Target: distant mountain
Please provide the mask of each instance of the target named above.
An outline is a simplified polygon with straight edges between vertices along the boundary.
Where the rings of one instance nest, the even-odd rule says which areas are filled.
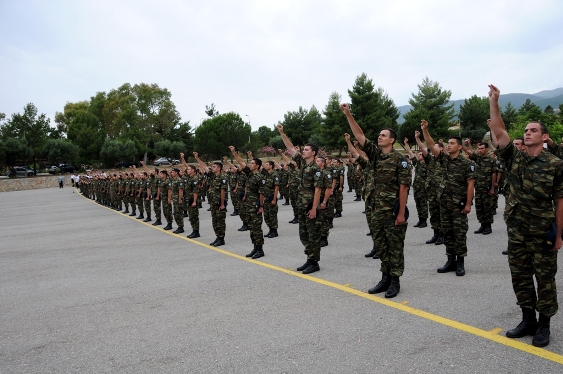
[[[539,106],[542,110],[550,104],[553,108],[558,108],[560,104],[563,104],[563,88],[558,88],[553,90],[547,90],[541,91],[535,94],[516,93],[502,94],[499,99],[499,103],[503,109],[510,102],[517,110],[529,99],[535,104]],[[404,121],[403,115],[413,108],[410,104],[397,107],[400,113],[400,116],[397,123],[402,124]],[[464,103],[465,99],[455,100],[449,102],[454,104],[454,110],[457,114],[461,105]]]

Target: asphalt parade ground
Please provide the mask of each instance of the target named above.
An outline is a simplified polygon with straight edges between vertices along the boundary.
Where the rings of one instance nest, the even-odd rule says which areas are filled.
[[[287,222],[292,219],[291,206],[279,206],[279,237],[265,240],[265,257],[254,261],[244,256],[252,249],[248,232],[238,232],[240,217],[227,215],[226,245],[217,248],[207,245],[215,239],[206,202],[200,210],[201,239],[192,240],[185,238],[191,231],[187,218],[184,235],[177,235],[94,203],[68,187],[0,193],[0,373],[437,373],[488,373],[563,372],[563,317],[558,313],[551,321],[551,343],[545,350],[531,346],[531,338],[507,339],[503,333],[519,324],[521,315],[512,290],[506,256],[500,254],[506,247],[506,229],[502,216],[504,198],[500,198],[492,234],[485,236],[472,234],[478,228],[474,208],[470,214],[465,277],[457,277],[455,273],[439,274],[435,270],[446,262],[445,247],[425,244],[432,234],[431,228],[413,228],[417,218],[413,198],[409,197],[410,220],[405,243],[405,270],[399,295],[392,300],[365,292],[380,280],[379,260],[363,257],[371,248],[362,202],[354,202],[353,193],[344,193],[344,217],[335,219],[328,246],[321,249],[321,271],[308,276],[294,270],[306,261],[298,235],[298,226]],[[561,271],[556,279],[561,284]]]

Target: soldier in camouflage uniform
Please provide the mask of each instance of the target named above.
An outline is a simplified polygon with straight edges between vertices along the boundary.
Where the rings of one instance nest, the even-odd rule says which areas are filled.
[[[155,215],[155,221],[152,226],[162,225],[161,216],[162,218],[162,207],[161,186],[162,180],[158,169],[156,167],[151,175],[151,189],[153,201],[153,208]]]
[[[333,190],[334,202],[334,207],[335,211],[334,218],[342,217],[343,207],[342,203],[343,201],[343,194],[344,178],[345,172],[342,161],[334,159],[333,162],[333,168],[334,166],[333,172],[336,184]]]
[[[515,328],[506,332],[508,338],[517,338],[533,334],[532,345],[543,348],[549,344],[550,334],[550,319],[558,312],[558,307],[555,276],[557,271],[557,253],[563,244],[561,237],[563,229],[563,160],[543,150],[543,145],[549,138],[546,126],[538,122],[531,122],[527,124],[524,135],[526,152],[520,151],[511,143],[500,114],[498,99],[500,92],[495,86],[491,85],[489,94],[491,118],[491,129],[495,134],[499,150],[499,155],[506,166],[509,194],[506,204],[505,219],[508,229],[508,258],[514,292],[523,315],[522,322]],[[554,228],[552,238],[547,241],[546,234],[550,227]],[[536,318],[536,309],[539,313],[539,322]],[[534,285],[534,276],[537,284],[537,291]]]
[[[172,214],[172,202],[171,197],[169,200],[169,191],[171,191],[172,183],[170,180],[167,170],[161,170],[161,177],[162,180],[161,185],[161,191],[162,209],[164,217],[168,224],[162,229],[167,230],[171,230],[172,228],[173,215]]]
[[[130,192],[131,180],[130,173],[125,173],[125,178],[123,186],[123,199],[125,207],[125,211],[122,212],[125,214],[129,213],[130,199]]]
[[[278,172],[274,169],[276,164],[272,161],[267,161],[263,164],[263,168],[265,175],[264,192],[265,196],[264,211],[264,220],[269,229],[268,233],[263,236],[271,239],[278,236],[277,228],[278,229],[278,199],[280,181]]]
[[[498,169],[497,162],[489,153],[488,143],[482,142],[478,144],[476,153],[470,148],[464,146],[464,149],[476,166],[475,197],[475,206],[477,218],[481,225],[474,233],[486,235],[492,233],[493,213],[495,209],[494,200],[495,190],[497,186]]]
[[[419,137],[414,136],[423,156],[427,171],[427,176],[425,186],[427,194],[430,218],[430,223],[434,233],[431,239],[427,240],[425,244],[431,244],[440,245],[444,243],[443,238],[443,232],[441,232],[440,205],[436,191],[436,186],[439,186],[442,181],[442,173],[440,165],[430,151],[422,142]],[[436,143],[438,147],[443,148],[442,143]]]
[[[316,164],[322,172],[321,177],[321,188],[319,212],[320,214],[319,221],[320,219],[320,229],[321,237],[320,246],[324,247],[328,245],[329,225],[330,220],[334,215],[334,207],[329,204],[330,198],[332,197],[333,185],[334,180],[331,169],[326,168],[327,163],[325,158],[319,155],[316,159]]]
[[[137,184],[137,180],[136,176],[134,172],[131,172],[130,186],[129,193],[131,208],[131,214],[128,215],[132,217],[136,216],[137,207],[136,200]]]
[[[281,149],[278,149],[278,152],[282,157],[288,166],[288,181],[290,202],[292,207],[294,217],[289,223],[295,224],[299,223],[298,217],[299,215],[298,208],[297,199],[299,188],[300,181],[299,176],[299,171],[293,161],[292,162]]]
[[[381,257],[377,254],[377,250],[374,237],[376,220],[372,219],[375,212],[375,203],[376,199],[375,190],[375,170],[365,155],[366,154],[360,155],[359,151],[354,146],[350,141],[350,135],[346,133],[344,135],[350,152],[353,158],[358,160],[359,165],[363,170],[366,177],[366,182],[364,185],[363,198],[365,202],[365,213],[368,226],[370,230],[368,234],[372,238],[373,244],[372,250],[364,256],[367,258],[379,259]]]
[[[170,183],[171,185],[168,191],[168,201],[173,204],[173,211],[174,219],[178,227],[172,232],[178,234],[184,232],[184,223],[183,204],[184,182],[179,176],[180,172],[180,168],[173,168],[170,173]]]
[[[197,152],[193,152],[195,158],[198,162],[202,170],[207,173],[209,187],[208,196],[212,218],[212,223],[216,238],[210,245],[213,246],[220,246],[225,244],[224,240],[226,228],[226,211],[228,192],[227,174],[222,173],[223,165],[219,162],[212,163],[211,170],[199,157]]]
[[[419,152],[415,155],[412,151],[408,143],[408,138],[404,138],[404,144],[409,156],[410,160],[414,166],[415,174],[413,183],[415,203],[419,220],[414,226],[415,227],[423,228],[427,227],[428,211],[428,197],[425,184],[427,177],[427,169],[422,152]],[[420,134],[417,130],[415,133],[415,138],[419,138]]]
[[[428,131],[428,124],[427,120],[421,120],[421,126],[423,135],[437,163],[439,163],[443,172],[442,181],[437,190],[440,206],[441,231],[443,232],[446,249],[447,261],[443,267],[437,269],[437,273],[445,273],[455,270],[457,276],[465,276],[464,259],[467,255],[467,241],[468,219],[467,215],[471,210],[471,206],[474,193],[475,164],[462,155],[462,140],[458,137],[449,137],[447,148],[448,154],[442,151],[434,142]]]
[[[300,240],[305,247],[305,253],[307,257],[306,263],[296,269],[304,274],[309,274],[320,270],[318,263],[320,260],[320,232],[321,228],[320,221],[318,214],[322,184],[321,171],[316,164],[316,157],[318,153],[318,147],[313,144],[306,144],[303,148],[302,155],[298,152],[283,131],[283,125],[279,124],[277,126],[284,143],[300,171],[300,180],[297,205],[298,209],[299,231]]]
[[[143,222],[148,222],[152,221],[151,214],[151,182],[148,171],[144,171],[143,174],[143,198],[144,208],[146,213],[146,217]]]
[[[348,104],[342,104],[341,108],[346,116],[351,129],[358,142],[374,169],[375,183],[375,208],[372,217],[374,221],[372,228],[374,240],[381,259],[381,266],[382,280],[375,286],[367,291],[371,294],[385,292],[385,298],[391,298],[396,297],[400,291],[400,278],[404,271],[404,241],[407,229],[406,204],[408,192],[412,177],[410,166],[402,155],[394,149],[393,145],[396,140],[397,134],[391,129],[381,129],[376,145],[366,138],[362,130],[353,118]]]
[[[197,199],[199,191],[199,182],[196,167],[192,165],[188,165],[187,168],[188,179],[186,183],[185,190],[185,200],[189,202],[187,206],[189,221],[192,228],[192,233],[186,237],[193,239],[200,237],[199,228],[199,211],[197,205]]]
[[[281,195],[285,198],[285,202],[281,205],[290,205],[289,184],[289,167],[288,163],[284,163],[283,165],[282,163],[282,169],[280,172],[280,189]]]
[[[265,189],[266,181],[265,177],[260,171],[263,162],[257,158],[253,158],[247,165],[238,154],[233,146],[229,146],[234,157],[240,165],[241,171],[246,177],[246,184],[244,198],[244,204],[243,209],[248,220],[251,241],[253,245],[253,250],[245,256],[255,259],[265,256],[263,247],[264,239],[262,228],[264,205],[267,202],[265,198]]]

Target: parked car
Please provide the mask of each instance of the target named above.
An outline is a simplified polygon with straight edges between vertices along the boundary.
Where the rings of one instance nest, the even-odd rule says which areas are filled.
[[[72,164],[60,164],[59,167],[60,172],[62,173],[71,172],[73,173],[79,169],[74,165]]]
[[[167,165],[171,165],[171,162],[165,157],[161,157],[153,162],[153,165],[156,166]]]
[[[127,168],[131,166],[139,167],[139,163],[136,161],[123,161],[118,163],[114,166],[117,168]]]
[[[10,177],[14,177],[19,176],[17,177],[26,176],[33,176],[33,174],[34,174],[32,169],[26,169],[25,167],[21,166],[14,166],[13,171],[9,169],[6,172],[6,176]]]
[[[180,160],[174,159],[172,160],[171,161],[172,165],[178,165],[180,164]]]
[[[48,173],[51,174],[55,174],[59,172],[59,167],[57,166],[52,166],[48,168]]]

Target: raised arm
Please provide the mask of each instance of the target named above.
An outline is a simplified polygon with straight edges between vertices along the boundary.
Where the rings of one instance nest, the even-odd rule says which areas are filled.
[[[465,139],[462,145],[462,147],[463,151],[467,153],[470,157],[473,155],[474,151],[470,145],[470,139]]]
[[[244,169],[246,167],[246,163],[244,161],[236,151],[234,146],[229,146],[229,148],[235,159],[239,164],[241,168],[242,169]]]
[[[362,130],[353,117],[351,113],[349,104],[344,103],[340,105],[341,109],[344,113],[348,121],[350,127],[354,136],[358,141],[361,146],[364,146],[365,144],[366,139]]]
[[[410,159],[413,159],[415,156],[412,151],[410,146],[408,142],[408,138],[406,136],[404,139],[404,143],[405,149],[406,149]]]
[[[498,101],[500,94],[500,90],[495,86],[491,84],[489,87],[489,102],[490,106],[491,132],[494,133],[497,140],[497,143],[500,149],[504,149],[510,142],[510,138],[506,132],[505,125],[501,116]]]
[[[200,167],[200,168],[203,172],[208,173],[210,170],[208,166],[199,158],[198,152],[193,152],[193,154]]]
[[[415,138],[420,151],[422,152],[423,157],[425,157],[428,155],[428,151],[426,146],[420,139],[420,133],[419,131],[415,131]]]
[[[346,133],[345,132],[344,136],[350,152],[352,157],[355,158],[359,157],[359,154],[356,149],[353,145],[350,140],[350,135]]]
[[[278,149],[278,153],[280,154],[284,161],[284,162],[288,163],[292,160],[288,157],[287,156],[281,149]]]
[[[435,157],[439,156],[440,152],[440,148],[436,145],[434,141],[430,135],[428,131],[428,123],[425,119],[421,120],[421,127],[424,138],[430,150]]]
[[[278,130],[286,147],[292,156],[294,156],[298,153],[292,143],[288,138],[284,132],[283,125],[278,123],[277,128]]]
[[[185,160],[184,153],[180,153],[181,161],[183,167],[186,168],[188,167],[188,165]]]

